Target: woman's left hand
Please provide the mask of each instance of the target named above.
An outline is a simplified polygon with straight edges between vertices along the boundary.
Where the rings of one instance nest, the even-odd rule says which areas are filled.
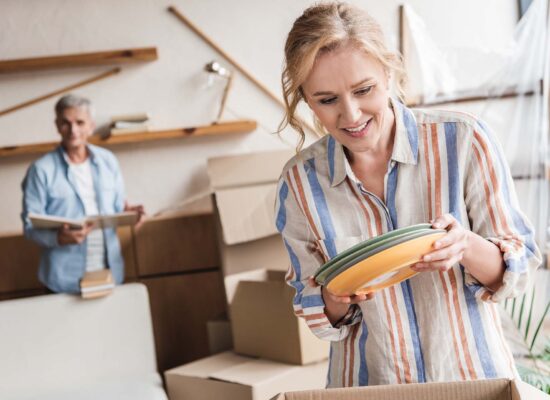
[[[460,223],[450,214],[445,214],[432,221],[432,227],[434,228],[447,230],[447,234],[435,242],[433,246],[435,250],[429,253],[424,255],[421,261],[410,267],[417,272],[436,271],[447,271],[454,265],[462,260],[465,252],[468,247],[470,232],[462,227]]]

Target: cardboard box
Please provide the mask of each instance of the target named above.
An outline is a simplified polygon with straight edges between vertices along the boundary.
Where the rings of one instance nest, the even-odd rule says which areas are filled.
[[[274,400],[357,400],[361,399],[378,400],[479,400],[549,400],[550,396],[523,382],[514,380],[502,379],[495,379],[491,380],[465,381],[458,382],[376,386],[357,388],[316,390],[283,393],[274,398]]]
[[[210,400],[214,399],[235,400],[268,400],[282,391],[317,389],[325,387],[328,364],[324,362],[305,366],[291,366],[270,361],[239,356],[231,352],[226,352],[171,369],[165,372],[166,383],[170,400]]]
[[[212,158],[208,160],[207,169],[214,195],[215,212],[217,216],[221,234],[219,239],[222,262],[222,270],[225,276],[254,269],[263,268],[286,270],[288,266],[288,256],[274,224],[274,210],[277,182],[285,164],[295,153],[290,150],[267,152]]]
[[[312,333],[303,319],[295,316],[293,312],[292,302],[295,290],[284,282],[284,271],[272,271],[261,270],[229,276],[225,278],[233,337],[234,351],[240,354],[255,356],[286,363],[303,365],[328,358],[330,342],[319,339]]]

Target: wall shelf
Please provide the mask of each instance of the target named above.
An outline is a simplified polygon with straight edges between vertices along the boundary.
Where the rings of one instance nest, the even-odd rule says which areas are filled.
[[[119,134],[105,138],[93,136],[89,139],[89,143],[105,147],[129,143],[137,143],[161,140],[200,136],[231,134],[232,133],[249,133],[256,129],[258,123],[253,120],[236,120],[238,121],[223,122],[211,125],[163,130],[147,131],[124,134]],[[48,152],[52,150],[59,145],[59,141],[43,143],[15,146],[0,147],[0,157],[4,157],[33,154],[40,154]]]
[[[96,52],[61,55],[9,60],[0,60],[0,74],[7,73],[22,72],[49,69],[78,67],[143,62],[147,62],[157,60],[158,56],[156,47],[146,47],[144,48],[136,48],[113,50]]]

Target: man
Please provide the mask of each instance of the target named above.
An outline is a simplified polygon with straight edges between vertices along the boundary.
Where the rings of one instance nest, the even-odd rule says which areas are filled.
[[[80,293],[79,282],[85,272],[109,268],[117,285],[123,282],[124,274],[124,267],[118,239],[115,229],[95,229],[90,223],[81,229],[72,229],[67,225],[57,229],[34,229],[28,218],[29,213],[44,214],[70,218],[82,218],[87,215],[110,214],[126,211],[138,211],[140,221],[145,213],[142,205],[128,206],[124,198],[124,185],[118,163],[114,155],[108,150],[89,144],[87,139],[94,131],[93,111],[89,100],[72,95],[65,95],[55,105],[56,118],[55,123],[61,138],[61,145],[36,161],[30,166],[22,183],[23,195],[23,211],[21,215],[23,221],[25,236],[39,244],[43,249],[39,270],[39,279],[52,291],[57,292]]]

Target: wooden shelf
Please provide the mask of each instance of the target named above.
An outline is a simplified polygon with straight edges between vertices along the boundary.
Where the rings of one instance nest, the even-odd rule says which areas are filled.
[[[155,61],[158,57],[156,47],[148,47],[144,48],[137,48],[113,50],[97,52],[72,54],[31,58],[7,60],[0,61],[0,73],[9,73],[31,71],[48,69],[65,68],[88,66],[116,64]]]
[[[103,138],[93,135],[88,141],[92,144],[105,147],[129,143],[138,143],[152,141],[200,136],[230,134],[233,133],[246,133],[251,132],[256,129],[257,125],[256,121],[250,120],[237,120],[239,121],[224,122],[212,125],[164,130],[147,131],[124,134]],[[0,147],[0,157],[5,157],[32,154],[40,154],[48,152],[59,146],[59,142],[48,142],[43,143],[15,146]]]
[[[103,146],[150,141],[195,136],[216,135],[232,133],[245,133],[250,132],[256,129],[257,125],[256,121],[250,120],[238,120],[240,121],[223,122],[211,125],[185,128],[151,131],[138,132],[127,134],[120,134],[103,139],[96,137],[91,138],[90,143]]]

